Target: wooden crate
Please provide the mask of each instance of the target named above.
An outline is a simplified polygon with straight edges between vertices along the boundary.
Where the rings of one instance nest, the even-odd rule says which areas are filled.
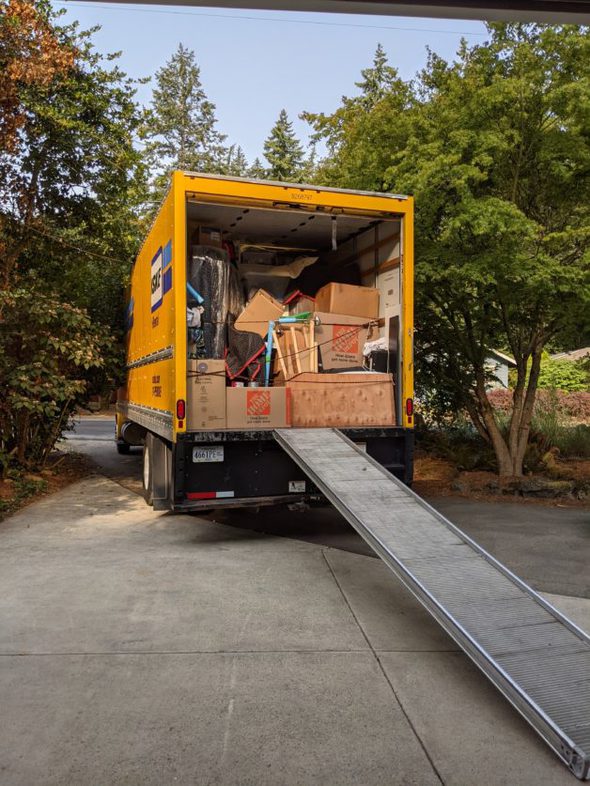
[[[315,339],[315,327],[313,321],[289,324],[277,325],[273,335],[273,345],[276,349],[275,369],[275,381],[283,382],[295,376],[305,372],[317,372],[318,366],[318,354]]]

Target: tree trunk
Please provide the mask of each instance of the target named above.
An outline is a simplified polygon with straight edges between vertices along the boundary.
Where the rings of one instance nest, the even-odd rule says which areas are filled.
[[[493,408],[488,400],[483,369],[476,371],[475,407],[467,407],[472,420],[481,433],[483,427],[488,440],[495,452],[500,478],[522,477],[524,473],[523,464],[530,433],[530,429],[540,369],[542,346],[535,346],[530,355],[532,360],[528,383],[526,385],[526,359],[518,358],[518,377],[513,399],[513,409],[508,433],[505,437],[496,419]]]

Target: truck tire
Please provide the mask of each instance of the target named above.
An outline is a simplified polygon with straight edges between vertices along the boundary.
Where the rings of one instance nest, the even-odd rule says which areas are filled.
[[[121,455],[128,455],[130,452],[130,445],[124,442],[117,442],[116,445],[117,453]]]
[[[147,504],[151,506],[153,503],[153,443],[154,437],[149,432],[146,436],[143,452],[142,475],[143,496]]]

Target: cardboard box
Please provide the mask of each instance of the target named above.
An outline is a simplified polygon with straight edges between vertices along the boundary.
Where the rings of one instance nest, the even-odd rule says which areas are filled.
[[[191,235],[191,245],[202,245],[222,248],[223,243],[222,236],[222,230],[216,227],[202,226],[198,226]]]
[[[299,290],[297,290],[284,299],[283,302],[288,309],[290,315],[312,312],[316,310],[315,299],[312,297],[303,293]]]
[[[226,377],[224,360],[205,360],[200,359],[187,361],[187,430],[201,430],[222,429],[226,428]]]
[[[339,314],[316,312],[315,341],[318,346],[323,370],[346,368],[357,368],[363,366],[363,349],[365,342],[375,335],[377,328],[368,327],[368,319]]]
[[[268,324],[271,320],[276,321],[283,313],[285,309],[284,305],[260,288],[245,307],[239,317],[235,322],[234,326],[237,330],[253,332],[266,339],[268,332]]]
[[[290,408],[290,392],[286,387],[234,388],[226,388],[227,402],[227,429],[255,429],[282,428],[290,426],[291,417]]]
[[[305,313],[314,311],[316,307],[315,298],[305,296],[300,298],[295,302],[289,306],[289,313],[293,315]]]
[[[377,319],[379,315],[379,291],[375,288],[336,283],[329,283],[320,289],[315,295],[317,311],[352,316],[364,317],[370,319]]]
[[[286,386],[291,392],[291,414],[293,427],[339,427],[395,426],[395,414],[393,378],[391,374],[364,373],[327,374],[303,373],[286,382]]]

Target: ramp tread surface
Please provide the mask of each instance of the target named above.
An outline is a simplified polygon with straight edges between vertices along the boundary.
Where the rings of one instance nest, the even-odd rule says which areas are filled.
[[[275,431],[276,439],[392,570],[573,771],[580,779],[588,779],[590,767],[590,638],[485,551],[355,445],[336,429],[284,429]]]

